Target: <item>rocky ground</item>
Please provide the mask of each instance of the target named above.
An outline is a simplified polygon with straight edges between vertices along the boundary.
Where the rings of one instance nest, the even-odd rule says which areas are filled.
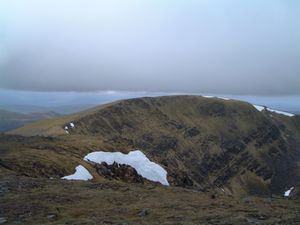
[[[204,192],[175,187],[166,187],[156,184],[130,184],[114,180],[92,181],[67,181],[56,179],[48,179],[17,177],[1,178],[1,213],[0,224],[124,224],[158,224],[224,224],[246,224],[300,224],[300,200],[273,196],[269,198],[247,197],[240,199],[236,199],[229,195],[210,192]]]

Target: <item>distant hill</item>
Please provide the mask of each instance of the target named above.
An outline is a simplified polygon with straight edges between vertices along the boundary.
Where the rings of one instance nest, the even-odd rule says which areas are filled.
[[[57,117],[62,115],[55,112],[38,112],[28,113],[26,114],[13,112],[5,110],[0,110],[0,132],[4,132],[21,127],[29,123],[31,123],[35,121],[47,119]]]
[[[79,112],[88,109],[97,105],[98,104],[73,104],[67,105],[69,104],[58,106],[50,106],[44,107],[46,106],[27,105],[23,105],[19,104],[20,105],[0,105],[0,110],[4,110],[13,112],[26,114],[34,112],[46,113],[49,112],[55,112],[61,114],[67,114]]]

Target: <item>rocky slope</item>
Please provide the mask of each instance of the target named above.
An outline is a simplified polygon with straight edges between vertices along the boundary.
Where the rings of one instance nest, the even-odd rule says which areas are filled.
[[[298,225],[300,221],[300,201],[282,198],[261,198],[250,196],[239,199],[235,199],[228,195],[217,195],[212,193],[173,187],[166,188],[160,185],[132,183],[128,183],[105,179],[96,181],[69,181],[54,179],[19,177],[15,180],[10,177],[0,179],[1,199],[0,221],[4,224],[47,224],[52,225],[73,224],[82,225],[86,224],[113,225],[159,225],[191,225],[195,224],[216,225],[251,225],[255,224],[268,225]]]

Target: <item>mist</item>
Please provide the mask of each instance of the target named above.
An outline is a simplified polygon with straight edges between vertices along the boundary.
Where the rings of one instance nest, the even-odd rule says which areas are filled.
[[[0,2],[0,88],[19,90],[41,91],[45,92],[66,91],[84,92],[88,91],[127,91],[204,93],[275,96],[286,95],[300,95],[300,2],[291,0],[249,0],[243,1],[235,0],[225,1],[221,0],[137,1],[131,0],[91,1],[51,0],[40,1],[36,0],[20,1],[12,0]]]

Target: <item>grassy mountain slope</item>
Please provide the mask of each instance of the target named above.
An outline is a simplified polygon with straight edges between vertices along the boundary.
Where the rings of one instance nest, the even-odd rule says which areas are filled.
[[[228,192],[237,196],[244,196],[249,194],[262,195],[281,194],[291,186],[295,186],[300,181],[299,164],[299,117],[288,117],[269,112],[259,112],[251,105],[245,102],[231,100],[227,101],[216,98],[207,98],[192,96],[169,96],[156,98],[142,98],[120,101],[91,109],[87,111],[69,116],[35,123],[16,130],[10,133],[26,135],[47,135],[54,136],[62,140],[67,149],[77,154],[76,161],[80,162],[86,153],[98,150],[127,152],[133,149],[140,149],[145,152],[148,157],[164,166],[168,172],[170,185],[193,188],[200,190],[224,188]],[[65,134],[64,127],[71,122],[75,122],[75,128],[69,130],[70,134]],[[61,169],[66,168],[64,164]]]
[[[1,215],[11,223],[70,224],[206,224],[299,224],[300,176],[300,116],[289,117],[267,111],[258,111],[252,105],[245,102],[192,96],[171,96],[154,98],[142,98],[120,101],[98,107],[76,114],[33,123],[0,136],[0,184],[3,201]],[[125,153],[135,149],[140,149],[153,161],[160,164],[167,170],[170,187],[165,187],[152,182],[136,179],[119,165],[108,166],[91,164],[83,160],[84,155],[94,151],[121,151]],[[95,177],[92,181],[76,182],[60,180],[61,177],[74,173],[75,166],[81,164]],[[286,199],[282,197],[283,192],[293,186],[292,198]],[[69,126],[69,135],[63,128],[71,122],[76,125],[73,129]],[[107,171],[114,174],[107,175]]]

